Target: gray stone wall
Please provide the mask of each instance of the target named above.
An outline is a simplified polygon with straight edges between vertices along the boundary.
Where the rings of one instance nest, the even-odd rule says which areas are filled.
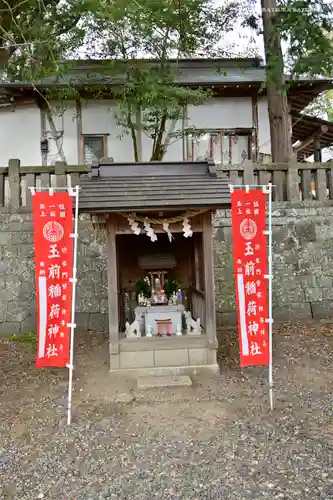
[[[287,202],[273,204],[273,310],[275,320],[307,320],[313,318],[317,319],[333,317],[333,205],[316,202],[304,202],[292,205]],[[214,240],[215,256],[215,272],[217,304],[217,316],[219,324],[235,324],[236,319],[235,308],[235,293],[233,277],[232,247],[231,238],[231,212],[227,210],[218,212],[215,222],[215,236]]]
[[[28,214],[0,214],[0,336],[5,336],[15,333],[36,331],[35,286],[32,216]],[[77,309],[76,320],[77,326],[80,331],[107,331],[107,275],[106,256],[104,250],[103,237],[94,229],[88,217],[81,217],[79,227],[78,268]]]
[[[286,203],[274,203],[273,219],[274,267],[273,298],[274,302],[274,316],[276,320],[301,320],[333,317],[333,205],[316,202],[310,202],[294,205]],[[32,220],[30,214],[8,214],[0,213],[0,335],[5,336],[14,333],[36,331],[34,262]],[[107,271],[105,250],[102,236],[94,230],[88,216],[80,219],[79,234],[77,309],[76,322],[80,331],[89,330],[96,331],[107,330]],[[216,217],[214,242],[215,254],[216,304],[219,324],[235,324],[236,319],[232,253],[230,211],[219,211]]]

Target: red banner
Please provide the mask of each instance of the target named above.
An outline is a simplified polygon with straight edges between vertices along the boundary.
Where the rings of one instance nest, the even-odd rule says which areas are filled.
[[[232,215],[233,254],[236,285],[236,295],[238,310],[238,316],[240,351],[240,366],[265,365],[269,363],[268,314],[267,285],[267,270],[266,227],[266,194],[260,190],[245,191],[237,189],[231,193]]]
[[[70,334],[71,310],[72,288],[71,282],[73,265],[73,239],[70,235],[73,231],[72,218],[72,197],[66,192],[55,192],[51,194],[47,192],[36,192],[33,196],[34,238],[35,246],[36,292],[38,327],[38,343],[36,364],[37,368],[46,366],[63,367],[69,363]]]

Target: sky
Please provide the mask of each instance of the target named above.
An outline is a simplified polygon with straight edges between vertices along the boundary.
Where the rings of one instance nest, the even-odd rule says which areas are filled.
[[[255,31],[241,26],[243,20],[238,20],[235,26],[235,30],[225,35],[225,40],[226,44],[231,46],[230,51],[235,52],[235,57],[238,56],[254,55],[254,52],[264,60],[264,48],[263,37],[256,35]],[[260,13],[260,0],[255,0],[253,10],[249,10],[249,14],[253,13],[258,14]],[[217,6],[222,6],[229,2],[222,0],[215,0],[213,3]],[[243,11],[245,15],[247,13]]]

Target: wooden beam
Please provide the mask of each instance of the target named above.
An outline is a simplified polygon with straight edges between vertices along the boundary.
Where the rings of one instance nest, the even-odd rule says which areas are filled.
[[[301,142],[300,144],[293,147],[293,152],[296,153],[300,152],[303,149],[316,140],[323,134],[327,132],[328,128],[326,125],[322,125],[319,130],[318,130],[314,133],[302,141]]]
[[[118,308],[118,277],[117,262],[116,239],[116,224],[113,218],[109,218],[107,226],[107,262],[108,284],[108,302],[109,324],[109,346],[110,354],[119,354],[119,331]]]
[[[205,308],[205,326],[209,349],[216,350],[218,345],[216,335],[216,309],[215,298],[214,275],[213,237],[212,226],[212,213],[209,211],[203,214],[203,253],[204,275]]]

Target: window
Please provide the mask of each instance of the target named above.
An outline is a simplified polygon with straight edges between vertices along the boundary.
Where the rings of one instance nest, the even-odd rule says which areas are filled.
[[[81,156],[83,160],[84,164],[90,164],[94,161],[98,161],[108,156],[107,153],[107,135],[82,135],[81,152]]]
[[[224,165],[233,164],[241,164],[247,159],[251,159],[251,151],[250,144],[252,136],[252,131],[244,131],[241,133],[230,133],[230,131],[220,131],[212,132],[210,131],[196,136],[188,135],[187,138],[187,160],[193,161],[204,160],[211,158]]]

